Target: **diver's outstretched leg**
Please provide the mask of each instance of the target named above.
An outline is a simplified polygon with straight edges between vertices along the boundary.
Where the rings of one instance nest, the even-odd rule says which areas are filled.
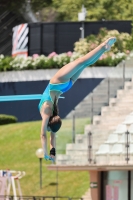
[[[74,84],[79,77],[83,70],[84,70],[85,66],[84,66],[78,70],[71,78],[71,79],[73,83]],[[99,59],[99,55],[96,59],[97,61]]]
[[[88,53],[84,56],[75,60],[76,61],[71,62],[60,69],[53,77],[50,81],[52,83],[57,83],[66,82],[70,80],[71,78],[73,81],[74,74],[77,78],[79,76],[83,69],[90,65],[94,64],[100,57],[103,53],[109,50],[110,50],[111,46],[115,43],[116,39],[115,37],[114,37],[109,38],[109,39],[102,43],[97,47],[95,49]],[[77,76],[75,75],[79,70],[81,71],[77,74]]]

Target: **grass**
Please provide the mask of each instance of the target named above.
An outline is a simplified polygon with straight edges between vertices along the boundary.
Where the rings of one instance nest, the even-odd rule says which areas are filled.
[[[55,196],[57,193],[57,188],[56,179],[57,171],[49,171],[46,166],[51,163],[43,160],[42,189],[40,189],[39,169],[39,163],[38,159],[35,154],[36,150],[41,147],[40,136],[40,131],[41,121],[37,121],[35,122],[29,122],[5,125],[0,126],[0,169],[7,169],[25,171],[27,175],[21,179],[20,182],[23,195],[51,196]],[[89,173],[87,172],[70,171],[64,172],[58,171],[58,195],[61,196],[79,197],[83,195],[89,187]],[[72,122],[68,119],[64,119],[62,127],[58,133],[57,138],[57,153],[59,151],[64,153],[65,151],[66,143],[71,143],[72,139]],[[76,133],[84,133],[84,125],[89,123],[89,119],[85,118],[86,119],[76,119]]]

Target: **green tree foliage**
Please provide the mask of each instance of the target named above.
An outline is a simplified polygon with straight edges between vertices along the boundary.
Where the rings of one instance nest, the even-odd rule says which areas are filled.
[[[53,0],[53,7],[54,5],[58,12],[58,20],[69,21],[77,21],[78,19],[78,13],[81,12],[81,7],[83,3],[83,0]],[[99,2],[99,0],[88,0],[86,1],[85,1],[84,5],[88,10],[88,7],[91,11],[94,7],[96,8],[98,6]],[[99,12],[97,9],[96,12],[98,11]]]
[[[56,19],[63,21],[77,21],[78,19],[78,13],[81,12],[81,8],[83,4],[87,10],[87,12],[86,21],[95,20],[103,20],[101,19],[110,20],[131,20],[133,15],[133,0],[118,0],[120,1],[112,0],[89,0],[85,1],[81,0],[53,0],[53,5],[56,9],[58,13],[58,18]]]
[[[48,7],[46,6],[51,6],[52,4],[52,0],[30,0],[31,7],[32,7],[34,11],[37,11],[42,9],[43,8]]]
[[[14,11],[18,12],[18,11],[25,3],[25,1],[23,0],[19,0],[19,3],[18,0],[0,0],[0,10],[7,10]]]
[[[48,7],[52,7],[52,11],[54,8],[54,12],[57,13],[56,21],[78,21],[78,13],[82,11],[81,10],[82,5],[84,5],[87,10],[86,21],[93,21],[105,19],[106,20],[132,20],[133,12],[133,0],[86,0],[88,1],[82,0],[18,0],[0,0],[0,9],[6,9],[17,12],[21,9],[25,7],[27,5],[27,1],[31,6],[34,11],[40,11]]]
[[[34,11],[37,11],[41,9],[50,5],[51,5],[52,1],[53,0],[18,0],[20,1],[16,0],[0,0],[0,9],[9,10],[15,12],[13,11],[18,12],[19,12],[20,9],[24,9],[28,2],[29,3],[30,3],[31,6]]]
[[[118,0],[120,1],[112,0],[107,0],[109,1],[103,0],[103,7],[102,5],[103,9],[102,15],[103,13],[103,18],[105,18],[107,20],[130,20],[132,19],[133,9],[133,1],[131,0]],[[100,18],[102,17],[101,15]]]

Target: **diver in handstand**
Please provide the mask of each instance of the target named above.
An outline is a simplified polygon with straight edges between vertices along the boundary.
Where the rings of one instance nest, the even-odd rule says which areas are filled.
[[[62,67],[51,79],[43,94],[38,107],[42,118],[41,133],[41,140],[42,146],[44,153],[44,158],[47,160],[54,160],[56,154],[55,145],[55,134],[60,128],[62,123],[58,111],[58,98],[59,100],[61,94],[69,90],[73,85],[78,78],[82,71],[87,67],[95,63],[100,57],[103,53],[110,50],[111,46],[115,43],[116,39],[115,37],[112,37],[102,43],[97,47],[93,50],[82,57],[77,59]],[[47,136],[46,132],[48,131],[52,132],[51,133],[50,140],[50,155],[48,155],[47,150]]]

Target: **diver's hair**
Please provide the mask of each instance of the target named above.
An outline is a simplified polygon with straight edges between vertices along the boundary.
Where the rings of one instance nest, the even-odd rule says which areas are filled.
[[[61,118],[57,115],[55,116],[51,116],[49,120],[48,126],[49,126],[52,132],[57,132],[60,128],[62,124]]]
[[[57,132],[60,128],[62,124],[61,118],[60,118],[58,114],[59,114],[59,110],[57,105],[56,102],[57,98],[55,97],[53,108],[53,114],[49,119],[48,125],[53,132]]]
[[[53,116],[55,116],[59,115],[59,111],[58,106],[56,103],[57,99],[56,96],[54,101],[53,108]]]

